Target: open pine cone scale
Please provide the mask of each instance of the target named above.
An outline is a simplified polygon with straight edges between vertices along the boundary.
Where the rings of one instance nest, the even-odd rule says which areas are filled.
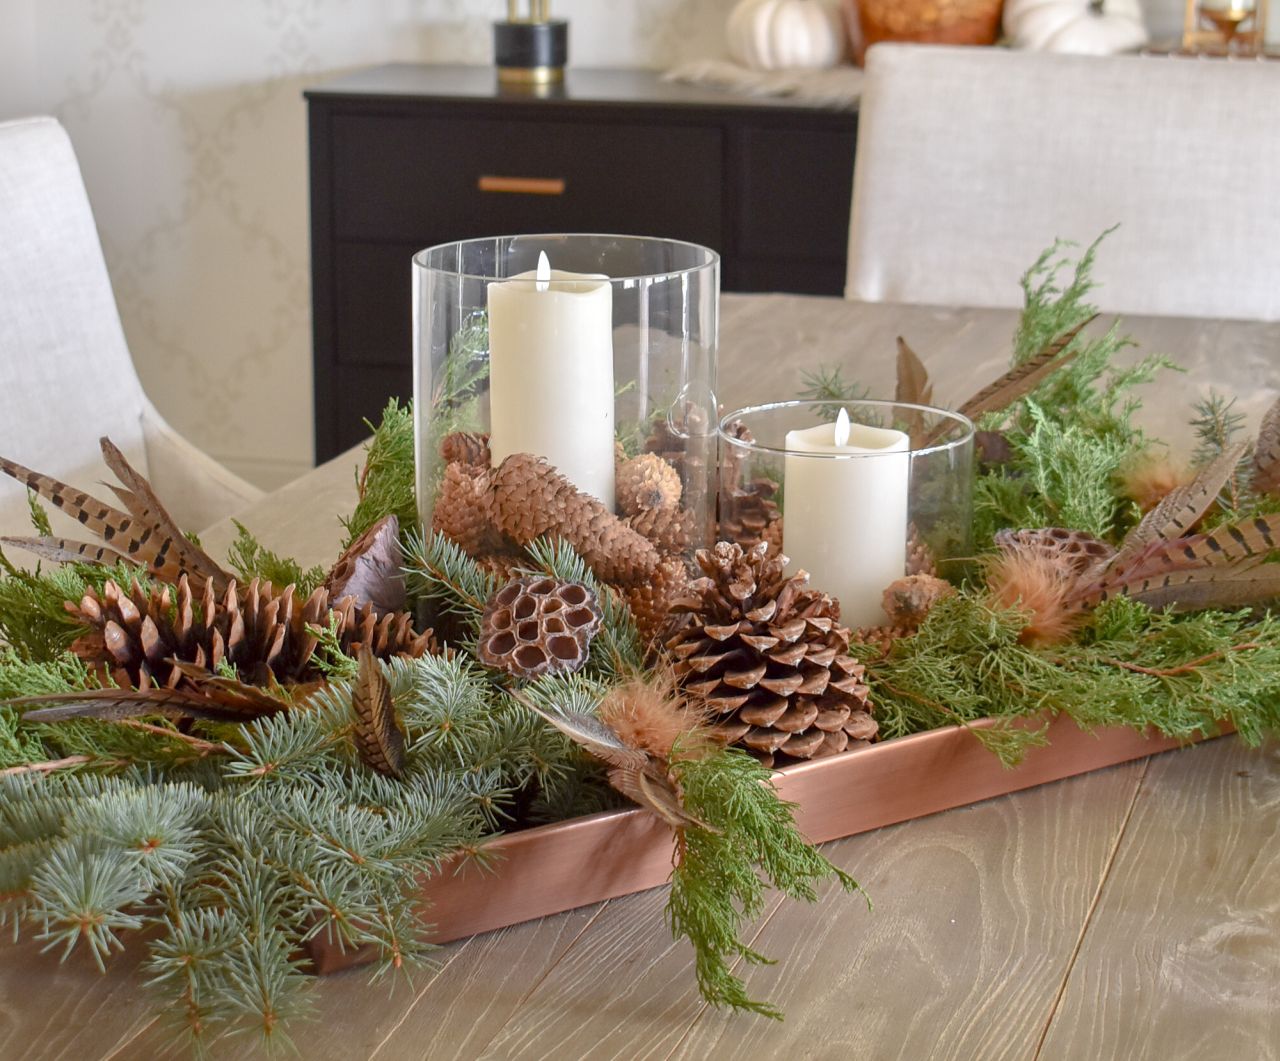
[[[734,544],[722,543],[697,555],[705,576],[690,584],[690,592],[672,607],[684,619],[665,642],[681,688],[707,705],[724,738],[743,745],[771,765],[777,759],[806,759],[844,751],[851,741],[869,741],[878,728],[867,710],[868,687],[861,681],[865,668],[848,654],[851,633],[838,624],[838,605],[829,596],[807,587],[807,575],[785,576],[786,560],[761,543],[746,551]]]

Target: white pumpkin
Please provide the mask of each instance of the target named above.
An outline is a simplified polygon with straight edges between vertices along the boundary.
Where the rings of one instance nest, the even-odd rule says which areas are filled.
[[[1003,13],[1003,29],[1015,47],[1029,50],[1094,55],[1112,54],[1138,48],[1147,42],[1148,38],[1139,0],[1006,0]]]
[[[831,0],[742,0],[731,12],[727,24],[727,41],[730,54],[738,63],[756,70],[815,69],[835,66],[843,59],[845,51],[845,27],[841,13]]]

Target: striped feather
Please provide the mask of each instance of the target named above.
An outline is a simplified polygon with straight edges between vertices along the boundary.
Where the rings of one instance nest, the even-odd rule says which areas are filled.
[[[147,716],[159,716],[171,719],[190,719],[214,721],[244,721],[244,715],[223,708],[200,694],[178,690],[150,688],[144,690],[117,689],[79,690],[6,701],[10,706],[35,707],[23,715],[23,721],[51,723],[75,719],[93,719],[112,721]]]
[[[1125,569],[1153,543],[1182,538],[1189,534],[1212,505],[1235,470],[1244,451],[1246,444],[1240,444],[1223,451],[1217,458],[1203,468],[1192,482],[1170,492],[1126,537],[1110,568],[1114,571]]]
[[[1076,597],[1081,605],[1089,608],[1121,594],[1161,607],[1172,605],[1184,610],[1196,607],[1224,607],[1248,604],[1274,596],[1270,588],[1280,575],[1280,564],[1264,562],[1280,547],[1280,514],[1251,518],[1204,533],[1170,541],[1153,542],[1119,569],[1113,569]],[[1215,604],[1196,604],[1192,601],[1211,598],[1214,591],[1222,594]],[[1218,592],[1205,588],[1210,582],[1222,584]]]
[[[116,540],[124,540],[132,524],[130,516],[53,477],[35,471],[13,461],[0,457],[0,470],[21,483],[97,535],[114,548],[120,548]]]
[[[198,589],[210,581],[219,593],[226,588],[230,576],[211,557],[186,537],[159,500],[149,482],[132,467],[123,454],[109,439],[104,437],[100,441],[104,461],[124,485],[125,489],[112,488],[134,517],[157,535],[155,558],[168,564],[170,557],[181,573],[186,573]]]
[[[962,405],[958,412],[972,419],[987,413],[1006,409],[1016,401],[1031,393],[1050,376],[1071,362],[1080,350],[1066,350],[1084,328],[1096,318],[1096,314],[1068,330],[1031,358],[1015,366],[1002,376],[981,390]]]
[[[1255,491],[1274,496],[1280,496],[1280,399],[1276,400],[1264,416],[1256,443],[1253,464],[1252,486]]]
[[[93,563],[107,565],[128,562],[128,558],[110,547],[52,537],[19,537],[5,536],[0,538],[1,543],[25,550],[43,558],[63,563]]]

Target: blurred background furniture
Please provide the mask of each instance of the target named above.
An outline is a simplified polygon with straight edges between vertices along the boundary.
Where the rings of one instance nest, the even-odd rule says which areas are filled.
[[[570,69],[563,84],[541,92],[500,90],[492,68],[398,64],[361,70],[309,90],[316,460],[323,461],[364,438],[389,397],[411,394],[411,255],[436,243],[516,232],[656,233],[709,246],[721,253],[723,290],[839,294],[843,288],[857,111],[818,108],[780,99],[736,96],[709,88],[670,83],[647,71]]]
[[[1280,63],[1204,61],[1166,57],[1078,57],[987,49],[880,45],[869,51],[857,149],[846,296],[857,299],[990,307],[1021,305],[1023,295],[1013,279],[1056,237],[1085,243],[1119,222],[1099,253],[1097,301],[1104,310],[1145,314],[1252,319],[1280,318]]]
[[[137,468],[151,479],[181,526],[199,529],[261,497],[261,492],[217,464],[171,429],[143,392],[128,350],[89,203],[71,141],[53,118],[38,117],[0,123],[0,380],[0,454],[85,489],[110,476],[95,456],[100,436],[109,435]],[[0,480],[0,532],[22,534],[31,531],[24,489],[5,477]]]

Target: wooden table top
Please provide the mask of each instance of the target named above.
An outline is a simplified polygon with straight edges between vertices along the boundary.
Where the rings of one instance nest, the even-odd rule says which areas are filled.
[[[773,901],[748,940],[778,963],[745,971],[748,990],[785,1008],[785,1023],[709,1010],[696,993],[689,947],[672,941],[662,921],[663,888],[445,945],[438,970],[388,990],[359,969],[322,981],[315,992],[317,1022],[293,1028],[301,1057],[309,1059],[683,1059],[728,1058],[1071,1059],[1280,1060],[1280,741],[1250,750],[1233,736],[828,844],[826,854],[865,884],[876,908],[827,889],[817,906]],[[786,296],[724,296],[720,376],[726,406],[793,396],[802,369],[839,362],[879,394],[891,393],[894,336],[904,334],[931,366],[941,402],[959,400],[995,375],[1007,357],[1015,315],[1000,311],[937,310]],[[0,951],[0,1058],[144,1059],[178,1056],[142,982],[143,946],[133,940],[101,976],[83,955],[62,965],[30,939]],[[1152,425],[1174,433],[1209,382],[1238,395],[1254,426],[1280,383],[1280,324],[1143,319],[1124,322],[1146,352],[1166,353],[1189,371],[1160,383],[1145,416]],[[358,455],[350,452],[240,514],[268,546],[291,552],[305,564],[331,562],[342,534],[335,515],[351,510]],[[202,535],[215,556],[234,536],[226,522]],[[218,1049],[218,1057],[256,1056],[247,1041]]]

